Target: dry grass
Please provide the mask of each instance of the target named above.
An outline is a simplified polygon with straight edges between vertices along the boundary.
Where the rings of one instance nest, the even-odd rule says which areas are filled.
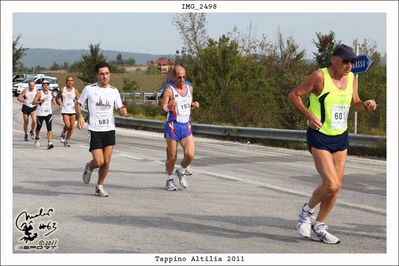
[[[126,78],[133,80],[140,84],[140,92],[158,92],[162,87],[166,79],[166,75],[150,75],[146,74],[141,71],[135,71],[137,72],[115,73],[111,73],[110,84],[115,87],[122,91],[123,83],[123,79]],[[81,92],[84,86],[83,81],[78,78],[79,73],[52,72],[54,73],[48,73],[53,76],[57,77],[60,88],[66,85],[65,80],[66,76],[71,75],[75,77],[75,87]]]

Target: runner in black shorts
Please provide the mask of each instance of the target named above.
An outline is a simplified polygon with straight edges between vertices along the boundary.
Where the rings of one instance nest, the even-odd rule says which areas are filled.
[[[28,142],[28,130],[29,116],[31,116],[32,122],[31,121],[31,126],[30,135],[32,139],[34,139],[34,135],[33,131],[35,130],[37,117],[36,116],[36,110],[37,106],[32,103],[36,95],[37,91],[35,88],[34,80],[29,82],[29,86],[28,88],[23,90],[19,96],[18,95],[17,100],[22,103],[23,103],[22,108],[23,117],[24,125],[23,123],[24,135],[24,140]]]
[[[118,109],[121,115],[127,115],[126,109],[123,105],[121,99],[118,89],[108,84],[110,77],[110,67],[108,63],[100,62],[96,66],[98,82],[87,86],[83,90],[81,95],[76,105],[76,113],[78,117],[78,128],[82,129],[85,122],[81,112],[81,105],[87,104],[89,137],[89,150],[92,155],[92,160],[86,163],[85,169],[82,178],[84,183],[88,184],[91,178],[92,172],[95,168],[99,168],[99,175],[97,185],[95,189],[95,195],[102,197],[108,197],[108,194],[103,187],[108,170],[115,140],[115,124],[114,120],[113,109]]]
[[[101,149],[108,146],[114,146],[115,144],[115,130],[113,130],[102,132],[98,132],[89,130],[89,145],[90,143],[89,151],[92,152],[92,150]]]
[[[299,213],[297,228],[299,234],[304,237],[309,238],[329,244],[335,244],[340,243],[340,239],[327,231],[328,227],[325,223],[335,204],[342,186],[344,175],[344,169],[347,155],[348,143],[347,121],[350,107],[358,111],[376,110],[378,104],[373,100],[362,101],[358,94],[357,82],[351,70],[356,57],[352,47],[341,44],[334,48],[331,60],[331,66],[316,70],[289,94],[289,99],[300,113],[308,120],[307,138],[309,149],[313,157],[316,168],[320,175],[322,183],[314,190],[309,200],[304,204]],[[309,94],[309,108],[305,107],[301,97]],[[313,224],[312,218],[318,204],[320,207],[316,220]]]
[[[45,79],[42,84],[42,90],[37,93],[32,103],[38,105],[37,112],[37,123],[36,132],[35,145],[38,149],[40,146],[39,135],[44,120],[46,123],[47,132],[47,136],[48,142],[47,149],[52,149],[54,146],[52,142],[52,104],[54,101],[53,97],[49,89],[49,82]]]

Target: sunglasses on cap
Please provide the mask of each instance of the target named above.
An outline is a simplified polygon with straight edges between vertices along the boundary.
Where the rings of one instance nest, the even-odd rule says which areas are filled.
[[[350,59],[352,60],[342,60],[343,65],[344,64],[348,64],[351,63],[353,65],[355,61],[355,59]]]

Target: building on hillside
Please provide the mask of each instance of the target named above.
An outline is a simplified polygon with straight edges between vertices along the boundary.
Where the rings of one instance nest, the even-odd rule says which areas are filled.
[[[156,60],[152,60],[148,61],[148,65],[155,64],[158,70],[161,74],[165,74],[169,72],[169,69],[173,68],[175,64],[175,61],[170,59],[160,59]]]

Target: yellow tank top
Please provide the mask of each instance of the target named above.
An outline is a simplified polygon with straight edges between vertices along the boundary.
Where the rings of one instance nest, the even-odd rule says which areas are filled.
[[[311,113],[321,120],[322,126],[319,131],[320,132],[326,135],[333,136],[339,135],[343,133],[347,130],[347,121],[353,93],[353,80],[354,76],[351,71],[348,75],[347,87],[344,89],[340,89],[335,86],[328,72],[327,68],[323,68],[322,70],[324,77],[324,86],[321,94],[317,97],[314,93],[310,93],[310,105],[308,109]]]

